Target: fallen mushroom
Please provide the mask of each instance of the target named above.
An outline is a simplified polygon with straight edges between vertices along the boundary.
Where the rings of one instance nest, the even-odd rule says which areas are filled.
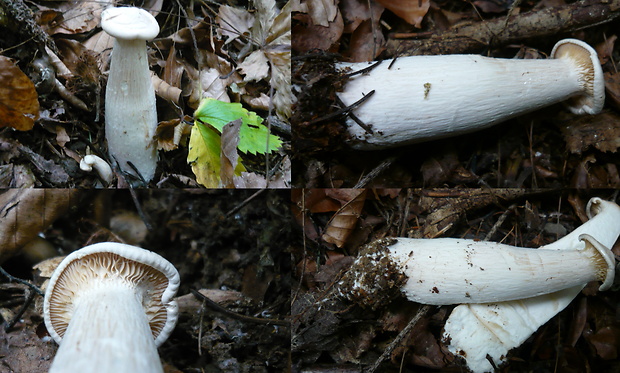
[[[352,76],[338,95],[345,105],[350,106],[372,91],[375,93],[353,110],[353,114],[371,128],[369,132],[349,117],[347,122],[350,147],[363,150],[382,149],[457,135],[483,129],[510,118],[565,100],[571,112],[578,114],[596,114],[602,109],[604,102],[604,83],[603,74],[596,52],[584,42],[573,39],[565,39],[556,44],[551,54],[552,59],[505,59],[489,58],[477,55],[411,56],[382,62],[365,73]],[[342,63],[337,66],[346,71],[357,71],[369,67],[369,63]]]
[[[519,300],[495,303],[477,304],[463,304],[454,308],[445,325],[443,338],[449,350],[457,356],[463,357],[466,361],[468,368],[474,372],[490,372],[495,370],[489,360],[493,361],[496,366],[507,360],[508,351],[521,345],[540,327],[569,305],[581,291],[585,284],[548,294]],[[568,250],[581,250],[588,242],[582,242],[578,237],[586,234],[596,238],[599,243],[606,247],[612,247],[620,235],[620,208],[617,204],[597,198],[589,200],[586,210],[590,219],[567,236],[556,242],[546,246],[547,249]]]
[[[105,115],[105,132],[110,156],[117,161],[120,169],[135,176],[139,176],[129,163],[133,165],[143,179],[148,182],[153,178],[157,163],[157,146],[154,138],[157,125],[156,101],[149,68],[145,41],[153,39],[159,32],[159,25],[153,16],[143,9],[131,7],[107,8],[102,14],[101,26],[105,32],[116,38],[114,45],[106,90]]]
[[[106,161],[99,157],[95,155],[85,155],[80,162],[80,169],[87,172],[91,172],[94,168],[101,178],[106,184],[106,185],[111,183],[113,179],[113,174],[112,170],[110,166]]]
[[[599,290],[607,290],[613,282],[615,265],[612,252],[585,233],[580,239],[587,243],[583,250],[532,249],[515,247],[494,242],[449,238],[428,239],[390,238],[377,241],[361,255],[372,257],[381,268],[368,268],[368,262],[364,259],[359,262],[363,266],[357,273],[349,272],[341,284],[348,298],[376,298],[376,291],[386,292],[385,288],[376,287],[386,279],[393,279],[398,288],[409,300],[424,304],[441,305],[496,302],[519,299],[550,293],[597,280],[604,281]],[[376,280],[377,273],[384,279]],[[351,269],[357,270],[356,263]]]
[[[588,282],[594,280],[604,281],[599,290],[608,289],[614,281],[615,261],[610,249],[620,234],[620,207],[614,203],[595,198],[588,202],[587,211],[591,219],[558,241],[537,249],[516,248],[495,243],[457,239],[421,239],[389,238],[376,241],[365,248],[338,285],[338,295],[367,307],[377,308],[402,293],[410,300],[435,305],[466,303],[456,307],[445,325],[444,339],[453,353],[465,357],[469,368],[476,372],[492,369],[488,355],[498,364],[504,359],[508,350],[519,345],[543,324],[567,306]]]
[[[117,243],[106,242],[87,246],[70,254],[62,261],[53,274],[46,289],[43,308],[45,324],[49,333],[60,346],[52,364],[50,372],[144,372],[164,372],[156,349],[168,338],[176,323],[179,308],[173,298],[179,286],[179,274],[173,265],[157,254],[138,247]]]

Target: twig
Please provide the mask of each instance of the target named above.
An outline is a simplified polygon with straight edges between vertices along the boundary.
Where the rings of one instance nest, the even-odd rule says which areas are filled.
[[[388,41],[386,54],[390,56],[395,56],[397,51],[402,55],[439,54],[449,54],[470,52],[485,48],[494,47],[529,39],[569,32],[609,22],[620,16],[620,0],[612,0],[605,2],[598,0],[583,0],[568,5],[527,12],[519,15],[503,17],[487,21],[458,25],[445,32],[435,34],[430,38],[422,40],[412,40],[392,39]]]
[[[508,216],[508,214],[516,208],[516,204],[512,204],[505,210],[487,234],[483,240],[483,241],[487,241],[491,239],[496,232],[498,228],[502,225]]]
[[[226,213],[225,218],[227,218],[233,215],[234,214],[246,205],[255,198],[264,192],[267,189],[262,189],[258,190],[249,197],[247,198],[238,205],[233,208],[233,209]]]
[[[27,295],[25,300],[20,309],[10,321],[7,321],[7,323],[5,326],[5,331],[9,331],[17,322],[22,316],[32,302],[34,298],[34,297],[37,293],[34,291],[28,291],[27,289]]]
[[[372,170],[357,183],[353,188],[363,188],[371,181],[392,165],[392,164],[400,156],[393,156],[389,157],[383,161],[376,167]]]
[[[385,349],[381,355],[375,362],[371,367],[364,371],[364,373],[374,373],[378,368],[381,364],[384,361],[391,355],[394,350],[401,342],[411,331],[416,324],[422,316],[426,314],[430,308],[430,306],[426,305],[419,309],[415,316],[411,319],[409,323]]]
[[[290,321],[286,320],[272,319],[259,318],[250,316],[242,315],[229,310],[221,306],[204,295],[196,290],[190,289],[191,293],[199,300],[203,301],[205,305],[214,311],[225,315],[231,318],[242,321],[269,325],[290,326]]]
[[[35,292],[41,296],[45,296],[42,290],[35,285],[34,285],[27,281],[13,276],[7,272],[1,267],[0,268],[0,274],[4,275],[10,282],[16,282],[27,286],[35,291]]]

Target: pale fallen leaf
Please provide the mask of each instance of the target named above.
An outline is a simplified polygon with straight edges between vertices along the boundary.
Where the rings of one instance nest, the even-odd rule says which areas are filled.
[[[238,66],[238,67],[242,72],[245,76],[243,81],[259,81],[269,76],[269,66],[268,61],[265,55],[262,50],[256,50],[244,59]]]
[[[47,228],[58,218],[66,213],[70,207],[75,205],[80,192],[76,189],[10,189],[0,195],[0,233],[0,263],[12,256],[23,246]]]
[[[366,197],[366,189],[362,190],[342,190],[341,192],[350,192],[350,198],[332,217],[325,228],[325,232],[322,236],[322,239],[327,242],[334,244],[339,247],[343,247],[356,225],[360,217],[361,212],[363,208]]]
[[[248,33],[253,24],[254,17],[244,9],[233,7],[226,5],[222,5],[219,9],[216,21],[220,27],[218,29],[220,35],[227,38],[224,44],[228,44],[239,37]]]
[[[338,12],[339,12],[336,0],[310,0],[306,1],[307,11],[311,18],[314,25],[319,25],[324,27],[328,27],[329,23],[334,21]]]
[[[430,7],[430,0],[376,0],[381,4],[391,11],[399,17],[418,28],[420,28],[423,19]]]

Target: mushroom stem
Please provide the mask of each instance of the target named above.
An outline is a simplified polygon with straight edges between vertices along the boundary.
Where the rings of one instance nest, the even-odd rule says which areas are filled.
[[[100,373],[119,372],[163,372],[152,333],[141,303],[142,294],[137,293],[125,282],[115,279],[100,281],[88,293],[81,296],[74,304],[73,316],[65,333],[49,373],[87,372]]]
[[[570,98],[569,110],[578,114],[596,114],[601,110],[604,102],[604,84],[602,70],[595,51],[588,45],[578,40],[568,39],[557,42],[549,60],[500,59],[471,55],[413,56],[384,61],[367,73],[354,76],[347,81],[343,90],[338,95],[345,105],[351,105],[373,90],[375,94],[353,111],[357,117],[372,129],[372,134],[349,118],[347,122],[351,147],[363,150],[382,149],[462,134],[482,129],[508,119]],[[355,71],[368,67],[368,63],[341,63],[338,67]]]
[[[157,123],[156,101],[148,64],[145,40],[125,40],[117,38],[114,45],[106,93],[106,135],[109,153],[118,162],[120,169],[135,176],[135,171],[128,165],[128,161],[134,165],[142,177],[147,181],[153,178],[157,162],[157,147],[154,139]]]

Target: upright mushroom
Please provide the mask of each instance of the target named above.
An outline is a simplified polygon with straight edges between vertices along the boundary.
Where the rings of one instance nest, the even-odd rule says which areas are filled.
[[[145,41],[153,39],[159,32],[159,25],[153,16],[143,9],[131,7],[107,8],[102,14],[101,26],[107,33],[116,38],[113,50],[106,91],[105,120],[106,137],[110,156],[117,161],[121,170],[137,177],[135,170],[128,163],[132,164],[145,181],[150,181],[154,175],[157,163],[157,147],[154,138],[157,125],[157,117],[155,95],[150,75]]]
[[[60,346],[50,369],[51,373],[84,372],[126,372],[141,373],[164,372],[156,349],[168,338],[176,323],[178,311],[176,302],[173,298],[179,286],[179,274],[172,264],[157,254],[138,247],[117,243],[106,242],[87,246],[68,255],[60,264],[53,274],[45,291],[44,306],[44,320],[49,333]]]
[[[570,111],[579,114],[596,114],[602,109],[604,102],[604,83],[603,74],[596,52],[584,42],[573,39],[566,39],[557,43],[551,54],[551,59],[538,60],[500,59],[471,55],[413,56],[384,61],[365,73],[352,76],[338,95],[345,105],[351,105],[373,91],[373,95],[353,110],[354,114],[372,130],[368,131],[351,119],[346,120],[352,148],[367,150],[387,148],[452,136],[482,129],[508,119],[568,99]],[[369,63],[342,63],[338,66],[345,71],[357,71],[369,67]]]

